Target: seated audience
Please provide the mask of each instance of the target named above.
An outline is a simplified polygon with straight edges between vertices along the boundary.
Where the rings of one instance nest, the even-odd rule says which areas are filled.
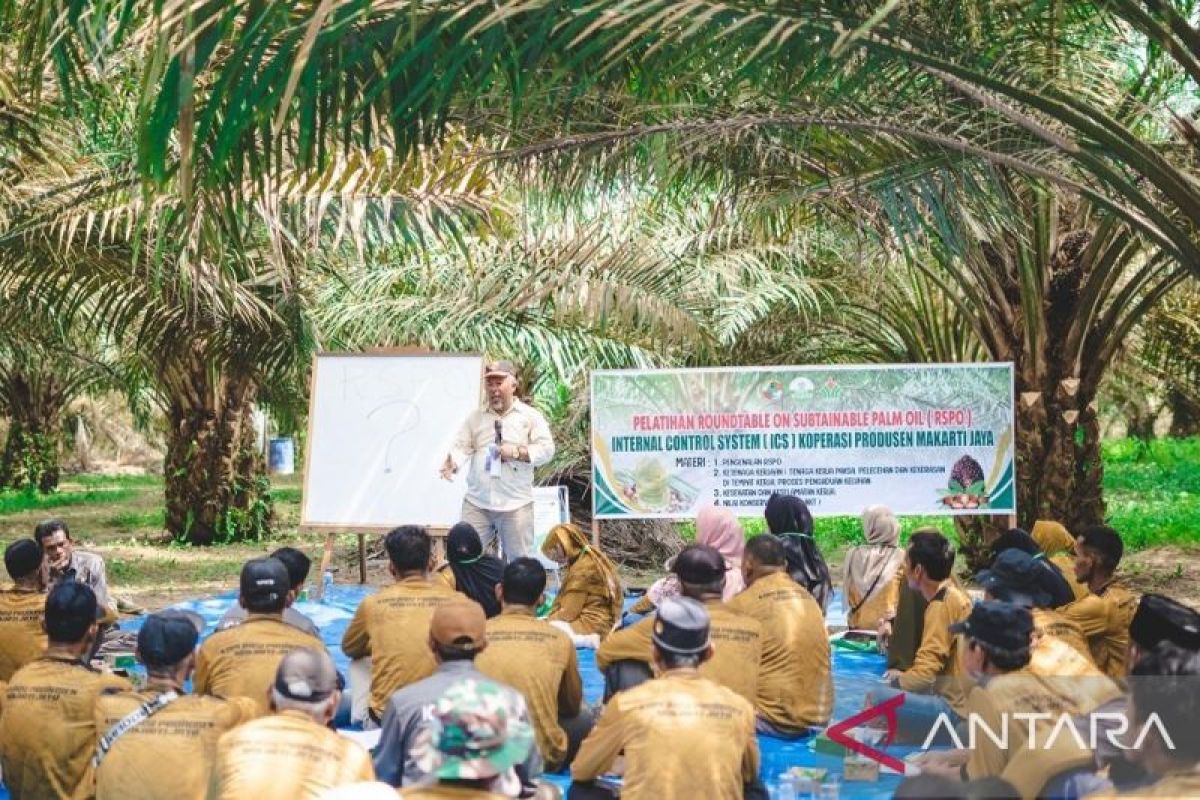
[[[897,611],[904,558],[904,550],[898,546],[900,526],[891,510],[883,506],[870,506],[862,513],[862,527],[867,544],[851,548],[845,558],[843,588],[843,605],[846,610],[848,628],[875,631],[882,621],[894,619]]]
[[[771,495],[766,504],[764,514],[770,533],[781,538],[786,549],[789,572],[795,581],[809,591],[825,613],[833,593],[830,572],[813,536],[813,518],[805,502],[800,497],[775,493]]]
[[[218,740],[223,733],[257,716],[259,706],[248,698],[219,699],[186,693],[185,686],[194,670],[196,645],[204,622],[198,615],[176,610],[167,610],[148,616],[137,636],[137,658],[146,670],[146,683],[140,690],[100,695],[95,710],[95,729],[98,736],[95,759],[96,800],[202,800],[206,794]],[[127,719],[140,712],[137,723],[130,726]]]
[[[955,551],[944,535],[932,530],[920,530],[913,533],[906,553],[905,574],[910,587],[920,592],[928,604],[924,615],[922,640],[910,668],[903,671],[888,669],[882,678],[890,688],[876,689],[869,694],[867,705],[874,705],[903,691],[907,696],[898,713],[898,740],[904,742],[922,742],[940,715],[946,714],[955,719],[961,712],[965,692],[959,654],[959,639],[949,633],[949,626],[966,618],[971,608],[971,600],[951,577]]]
[[[992,542],[991,549],[993,561],[1003,552],[1012,548],[1024,552],[1038,561],[1040,569],[1045,573],[1042,580],[1051,595],[1051,607],[1056,608],[1075,601],[1075,595],[1071,587],[1071,583],[1058,566],[1044,559],[1042,551],[1028,532],[1018,528],[1012,528],[998,537]]]
[[[98,619],[103,615],[94,592],[87,585],[71,580],[56,585],[46,598],[44,620],[49,644],[44,654],[17,671],[8,684],[0,717],[0,759],[5,785],[16,800],[47,798],[65,799],[91,796],[94,777],[90,766],[97,737],[94,719],[95,698],[107,689],[124,690],[132,688],[125,679],[96,671],[84,662],[98,633]]]
[[[923,635],[924,612],[928,604],[922,595],[909,585],[905,571],[905,565],[901,563],[895,579],[899,587],[896,614],[892,617],[882,619],[876,627],[879,650],[887,657],[887,668],[903,671],[911,667]],[[932,528],[922,529],[938,532]]]
[[[699,668],[702,676],[734,691],[752,704],[757,700],[762,648],[762,626],[758,621],[732,610],[720,601],[726,574],[724,560],[715,549],[704,545],[690,545],[678,555],[673,566],[684,597],[703,603],[711,622],[715,654]],[[654,655],[653,636],[655,618],[647,617],[634,625],[613,633],[596,652],[596,663],[600,670],[605,671],[609,693],[623,691],[650,678]]]
[[[1095,662],[1104,673],[1115,680],[1120,680],[1125,676],[1130,623],[1137,606],[1137,597],[1116,581],[1115,572],[1123,553],[1123,544],[1115,529],[1103,526],[1094,526],[1081,531],[1076,540],[1075,577],[1089,587],[1089,595],[1060,609],[1063,617],[1078,624],[1085,634]]]
[[[487,647],[486,618],[481,606],[464,597],[455,597],[433,610],[426,643],[437,665],[435,672],[430,676],[401,688],[392,695],[383,716],[381,737],[373,755],[377,778],[394,786],[407,786],[425,782],[428,776],[415,762],[413,752],[416,736],[427,725],[436,702],[448,689],[466,680],[489,681],[476,667],[475,660]],[[515,694],[515,689],[500,685],[499,691]],[[518,697],[513,702],[523,708],[524,702]]]
[[[13,586],[0,591],[0,681],[8,682],[16,671],[43,654],[48,640],[43,626],[48,576],[47,567],[41,547],[33,539],[20,539],[10,544],[5,550],[4,559],[6,568],[13,581]]]
[[[519,558],[509,563],[504,571],[502,583],[497,592],[502,604],[501,614],[487,622],[487,649],[476,659],[479,670],[491,678],[512,687],[522,694],[528,704],[538,747],[548,771],[556,772],[569,765],[592,724],[591,714],[582,704],[582,683],[575,649],[566,633],[535,617],[535,610],[543,600],[547,577],[545,569],[535,558]]]
[[[284,563],[274,558],[257,558],[249,561],[242,567],[238,603],[249,613],[245,621],[233,627],[213,633],[200,647],[195,671],[194,690],[196,694],[205,694],[227,699],[238,697],[248,698],[255,703],[259,714],[267,713],[268,691],[282,657],[296,648],[324,648],[321,640],[284,622],[283,614],[291,594],[290,578]]]
[[[307,580],[311,566],[311,559],[298,549],[288,546],[276,549],[268,557],[276,559],[283,563],[288,572],[291,591],[286,608],[283,613],[283,621],[315,637],[320,637],[320,630],[313,621],[294,607]],[[217,631],[223,630],[245,621],[249,612],[239,604],[231,607],[217,624]]]
[[[722,599],[727,602],[744,588],[741,564],[745,546],[745,535],[734,512],[730,508],[707,505],[699,510],[696,519],[696,543],[708,545],[719,551],[726,561],[726,583]],[[631,615],[644,615],[652,611],[663,599],[680,595],[678,580],[673,573],[669,572],[650,586],[648,591],[630,610]],[[674,558],[667,561],[666,568],[670,571]]]
[[[1031,529],[1031,537],[1037,545],[1046,561],[1054,565],[1066,580],[1073,593],[1073,600],[1083,599],[1089,592],[1087,586],[1074,578],[1074,538],[1062,524],[1047,520],[1037,520]]]
[[[965,635],[963,658],[966,671],[980,684],[972,689],[965,705],[971,715],[993,731],[1000,731],[1014,715],[1036,713],[1038,717],[1019,725],[1007,724],[1007,748],[988,735],[975,735],[973,748],[928,754],[918,763],[923,771],[950,777],[958,775],[965,781],[997,776],[1012,784],[1022,798],[1083,796],[1076,787],[1097,788],[1103,784],[1093,777],[1094,765],[1091,751],[1073,733],[1054,734],[1061,718],[1072,718],[1080,712],[1071,699],[1056,693],[1055,683],[1033,676],[1028,670],[1033,623],[1029,609],[998,601],[985,601],[974,606],[966,619],[950,626],[951,633]]]
[[[468,523],[460,522],[450,529],[446,538],[447,563],[438,568],[436,576],[450,588],[456,590],[480,605],[489,619],[500,613],[500,605],[497,599],[496,588],[500,583],[505,562],[495,556],[484,552],[482,541],[476,529]]]
[[[597,548],[591,546],[587,537],[578,527],[568,524],[561,524],[552,528],[542,547],[543,555],[566,568],[566,573],[550,610],[548,619],[573,637],[576,645],[595,647],[611,632],[621,617],[624,599],[622,586],[616,565]]]
[[[427,529],[417,526],[400,526],[386,535],[385,545],[390,561],[390,571],[395,583],[364,599],[357,609],[343,637],[342,649],[352,659],[371,657],[369,715],[372,722],[378,724],[390,699],[395,692],[433,674],[436,664],[426,636],[435,609],[442,604],[462,597],[442,583],[431,580],[432,546]],[[352,685],[352,693],[364,692],[367,687]]]
[[[65,579],[73,579],[91,588],[103,612],[101,623],[106,626],[116,622],[118,615],[108,589],[104,561],[100,555],[75,549],[66,521],[58,519],[51,519],[39,523],[35,528],[34,537],[44,551],[48,568],[49,582],[53,584]]]
[[[369,753],[358,744],[329,728],[340,701],[339,676],[325,649],[297,648],[287,653],[280,661],[268,691],[270,715],[247,722],[220,736],[207,797],[212,800],[317,800],[325,790],[340,785],[375,780]]]
[[[514,770],[529,757],[533,743],[533,734],[515,695],[486,680],[464,679],[447,688],[430,711],[430,724],[423,727],[414,743],[412,757],[422,772],[434,776],[434,782],[400,791],[400,797],[410,800],[489,800],[518,796],[521,787]]]
[[[622,798],[677,798],[703,796],[713,798],[740,798],[747,795],[747,788],[758,789],[759,758],[753,706],[738,694],[702,676],[701,668],[714,654],[708,610],[700,603],[688,597],[666,599],[653,618],[646,620],[652,633],[652,657],[658,677],[612,698],[572,765],[573,780],[586,785],[612,768],[619,754],[624,753]],[[585,796],[616,796],[596,785]],[[698,546],[718,557],[716,551]],[[713,565],[723,571],[720,561]],[[708,608],[721,609],[717,603]]]
[[[728,604],[728,608],[758,621],[762,627],[762,655],[756,702],[759,732],[785,737],[806,736],[812,727],[827,724],[832,709],[833,695],[830,647],[822,613],[812,596],[787,574],[785,550],[778,538],[768,534],[752,537],[746,547],[742,568],[747,588]]]

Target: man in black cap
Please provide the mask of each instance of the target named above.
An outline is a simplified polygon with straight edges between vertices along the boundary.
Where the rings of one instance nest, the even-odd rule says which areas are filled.
[[[336,668],[325,649],[297,648],[281,658],[265,691],[271,714],[237,727],[220,738],[207,797],[211,800],[316,800],[329,788],[374,780],[375,775],[368,751],[327,727],[338,707],[341,695]]]
[[[1039,582],[1049,597],[1045,607],[1056,608],[1075,601],[1076,597],[1070,583],[1062,573],[1057,565],[1047,559],[1034,538],[1025,529],[1013,528],[997,537],[992,543],[993,562],[1008,550],[1017,550],[1031,556],[1037,565]]]
[[[47,564],[40,546],[34,539],[20,539],[10,544],[5,550],[4,559],[6,568],[14,584],[0,591],[0,681],[8,682],[16,671],[42,654],[46,648],[47,640],[43,625],[48,573]]]
[[[608,704],[596,727],[583,743],[571,769],[575,785],[571,797],[604,796],[600,787],[586,785],[610,770],[619,753],[624,752],[622,796],[656,798],[765,796],[758,781],[759,755],[755,734],[755,713],[752,703],[703,676],[703,666],[713,658],[715,630],[710,631],[709,612],[714,608],[686,597],[664,599],[649,624],[657,678],[615,696]]]
[[[548,423],[539,411],[515,397],[519,385],[513,362],[501,360],[488,364],[485,373],[487,404],[470,414],[460,429],[441,469],[441,477],[450,481],[464,464],[468,465],[467,490],[462,509],[462,521],[469,523],[480,533],[485,549],[499,536],[504,560],[533,555],[533,470],[552,459],[555,448]]]
[[[195,674],[195,692],[225,698],[246,697],[257,703],[260,714],[267,712],[267,692],[281,658],[290,651],[302,647],[324,649],[321,640],[285,622],[282,616],[291,595],[291,582],[285,565],[275,558],[257,558],[247,562],[241,571],[239,604],[249,612],[246,620],[235,627],[214,633],[199,649]]]
[[[299,597],[311,569],[311,559],[301,551],[293,547],[285,546],[274,550],[269,556],[282,562],[288,571],[291,588],[291,595],[283,614],[284,621],[313,636],[320,637],[320,630],[313,621],[295,608],[294,604]],[[248,612],[241,605],[234,605],[225,614],[217,624],[217,630],[223,630],[241,623],[246,619]]]
[[[1081,531],[1076,538],[1075,576],[1078,581],[1087,584],[1091,594],[1062,608],[1061,612],[1064,617],[1077,623],[1086,635],[1095,663],[1104,673],[1115,680],[1121,680],[1126,673],[1126,662],[1129,646],[1129,626],[1137,604],[1137,597],[1117,581],[1115,573],[1123,554],[1123,542],[1116,531],[1106,526],[1094,526]]]
[[[986,734],[973,736],[971,748],[927,754],[918,762],[922,771],[969,781],[997,775],[1012,784],[1023,797],[1051,797],[1082,796],[1100,783],[1089,783],[1094,769],[1093,755],[1072,732],[1057,730],[1065,717],[1069,721],[1082,712],[1071,697],[1060,693],[1056,681],[1036,677],[1028,671],[1034,626],[1030,609],[999,601],[984,601],[973,606],[967,619],[949,626],[950,633],[964,635],[963,659],[966,672],[979,684],[970,691],[966,703],[966,716],[970,725],[985,725],[989,731],[1007,730],[1007,747]]]
[[[710,546],[696,544],[686,548],[676,557],[672,569],[679,581],[682,596],[701,602],[711,620],[712,638],[716,644],[715,655],[700,668],[701,675],[734,691],[752,704],[756,702],[763,646],[762,626],[757,620],[732,610],[721,601],[726,575],[725,561],[719,552]],[[652,633],[655,619],[648,617],[631,626],[612,633],[596,652],[597,667],[611,673],[605,676],[610,693],[626,690],[650,677],[653,660]]]
[[[218,740],[223,733],[257,716],[257,704],[243,696],[224,700],[207,696],[187,695],[184,687],[194,671],[196,646],[204,624],[202,618],[192,612],[170,609],[148,616],[137,636],[137,658],[146,668],[147,682],[140,691],[100,695],[96,707],[96,730],[99,735],[95,757],[97,800],[119,800],[136,797],[140,800],[169,800],[204,796]]]
[[[8,685],[0,718],[0,759],[5,783],[14,798],[70,798],[90,795],[90,787],[84,788],[92,779],[89,767],[96,739],[94,709],[97,697],[106,690],[130,690],[127,680],[95,670],[84,661],[97,634],[101,610],[92,589],[74,580],[57,584],[46,598],[45,622],[48,644],[45,654],[17,671]]]
[[[1161,594],[1149,593],[1141,597],[1130,624],[1130,652],[1127,663],[1131,669],[1142,657],[1156,649],[1161,642],[1169,642],[1182,649],[1195,652],[1200,651],[1200,613],[1189,607]]]

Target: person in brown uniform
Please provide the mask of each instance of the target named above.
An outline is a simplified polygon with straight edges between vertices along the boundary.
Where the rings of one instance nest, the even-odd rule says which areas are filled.
[[[339,704],[338,674],[328,653],[323,649],[298,648],[287,653],[279,663],[273,680],[267,691],[271,715],[253,720],[225,733],[219,740],[207,796],[209,800],[317,800],[325,790],[342,785],[374,780],[373,764],[366,749],[328,728]]]
[[[590,544],[586,536],[578,527],[568,524],[560,524],[551,529],[542,546],[542,554],[566,568],[566,573],[549,613],[549,620],[570,633],[578,646],[596,647],[614,628],[622,614],[624,596],[617,568],[605,554]]]
[[[741,567],[747,588],[728,603],[728,608],[761,622],[763,634],[763,647],[756,702],[759,732],[785,737],[805,736],[811,727],[827,723],[832,709],[833,695],[830,648],[821,608],[807,591],[793,580],[787,570],[785,549],[777,537],[765,534],[753,537],[746,546]]]
[[[1078,624],[1086,637],[1095,662],[1104,673],[1115,680],[1121,680],[1126,672],[1126,660],[1129,643],[1129,626],[1137,605],[1137,597],[1117,582],[1114,574],[1123,554],[1123,543],[1116,531],[1107,526],[1094,526],[1081,531],[1076,540],[1076,555],[1074,571],[1077,580],[1087,584],[1091,594],[1061,609],[1062,616]]]
[[[862,525],[866,544],[851,548],[845,555],[843,593],[848,628],[875,631],[883,621],[896,617],[899,601],[905,552],[898,544],[900,527],[893,512],[885,506],[866,507],[862,515]]]
[[[440,605],[460,596],[440,581],[431,581],[432,547],[428,532],[420,526],[400,526],[384,538],[394,584],[364,599],[357,609],[343,636],[342,649],[350,659],[371,657],[370,718],[378,726],[390,698],[398,690],[433,674],[436,664],[426,636],[434,610]]]
[[[1092,778],[1094,763],[1091,751],[1075,734],[1055,731],[1062,719],[1072,719],[1081,712],[1071,697],[1060,695],[1054,682],[1032,675],[1028,670],[1033,623],[1029,609],[1000,601],[986,601],[975,605],[966,619],[951,626],[952,633],[965,635],[963,656],[966,670],[979,684],[970,691],[965,705],[972,717],[993,731],[1008,730],[1006,746],[986,735],[975,735],[970,748],[926,754],[919,763],[921,770],[969,781],[989,777],[1000,777],[1009,782],[1025,800],[1041,797],[1079,797],[1102,784]],[[1038,716],[1017,725],[1017,714]]]
[[[682,597],[665,599],[650,621],[654,663],[658,677],[613,697],[583,745],[572,767],[572,797],[614,796],[592,782],[612,767],[619,753],[624,753],[624,778],[620,796],[627,799],[703,797],[709,800],[732,800],[765,795],[758,780],[759,759],[753,705],[734,692],[702,676],[701,668],[719,646],[711,639],[709,609],[693,599]]]
[[[14,585],[0,591],[0,681],[8,682],[15,672],[42,654],[46,650],[47,640],[43,625],[48,575],[47,565],[42,549],[34,539],[20,539],[6,547],[4,558],[6,568]]]
[[[732,690],[752,704],[757,701],[763,648],[762,626],[758,621],[731,609],[720,601],[726,573],[724,559],[714,548],[704,545],[691,545],[680,552],[673,565],[683,596],[703,603],[711,620],[711,631],[715,654],[698,668],[702,676]],[[635,624],[612,634],[596,652],[597,667],[606,673],[607,695],[623,691],[650,678],[653,661],[653,641],[654,617],[647,617]]]
[[[125,679],[99,672],[83,662],[98,632],[98,620],[103,614],[92,589],[74,580],[56,585],[46,598],[45,621],[48,643],[45,654],[17,671],[8,685],[0,718],[0,760],[5,784],[15,800],[59,800],[92,796],[93,775],[90,766],[96,738],[94,711],[97,696],[108,689],[125,690],[132,688]]]
[[[147,670],[147,684],[139,691],[100,695],[97,702],[95,716],[98,739],[94,759],[97,800],[203,800],[218,740],[223,733],[257,716],[258,705],[244,696],[225,700],[186,694],[184,687],[194,670],[196,645],[204,623],[200,616],[177,610],[168,610],[148,616],[137,635],[137,657]]]
[[[920,530],[913,533],[906,553],[905,574],[910,588],[917,590],[928,603],[924,614],[922,640],[910,668],[904,671],[888,669],[882,678],[889,687],[872,690],[867,697],[867,705],[875,705],[903,691],[906,695],[904,704],[899,707],[897,740],[903,742],[923,742],[940,715],[948,713],[953,720],[960,714],[966,697],[958,647],[958,638],[950,633],[949,626],[966,618],[971,609],[971,600],[950,578],[956,552],[943,535],[933,530]]]
[[[476,664],[481,673],[514,688],[526,698],[535,731],[537,744],[548,772],[559,771],[570,763],[592,724],[591,714],[582,704],[582,683],[575,649],[567,635],[535,616],[535,610],[543,600],[547,577],[545,569],[535,558],[518,558],[507,565],[497,592],[502,608],[500,615],[488,621],[486,628],[488,648],[477,657]]]
[[[283,563],[275,558],[257,558],[247,562],[241,571],[239,602],[249,613],[246,620],[233,627],[212,634],[201,647],[198,654],[194,682],[194,692],[223,698],[244,697],[254,701],[260,715],[267,713],[267,693],[281,658],[289,652],[300,647],[323,648],[322,641],[284,621],[283,614],[288,603],[291,587],[289,575]]]

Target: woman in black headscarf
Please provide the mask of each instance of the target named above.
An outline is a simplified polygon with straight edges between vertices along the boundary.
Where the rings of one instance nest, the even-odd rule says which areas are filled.
[[[767,503],[764,514],[770,532],[781,539],[784,544],[789,575],[810,592],[825,612],[832,593],[832,581],[828,567],[813,537],[813,518],[805,502],[797,496],[772,494]]]
[[[503,562],[495,556],[484,554],[481,538],[473,526],[461,521],[449,530],[446,541],[446,546],[448,562],[438,568],[438,577],[448,585],[478,603],[484,610],[488,619],[500,614],[500,604],[496,594],[496,586],[501,582],[504,566]]]

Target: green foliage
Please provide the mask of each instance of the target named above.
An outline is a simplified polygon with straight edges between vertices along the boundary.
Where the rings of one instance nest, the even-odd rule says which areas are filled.
[[[1200,438],[1146,440],[1128,439],[1107,442],[1104,447],[1105,485],[1109,522],[1123,537],[1126,547],[1136,550],[1161,545],[1200,541]]]
[[[142,512],[136,511],[123,511],[105,520],[104,524],[120,531],[139,531],[150,530],[161,531],[165,524],[165,509],[160,509]]]
[[[84,505],[106,505],[121,502],[133,496],[134,492],[128,488],[95,488],[82,491],[65,491],[48,494],[39,494],[33,491],[8,491],[0,492],[0,516],[34,510]]]

